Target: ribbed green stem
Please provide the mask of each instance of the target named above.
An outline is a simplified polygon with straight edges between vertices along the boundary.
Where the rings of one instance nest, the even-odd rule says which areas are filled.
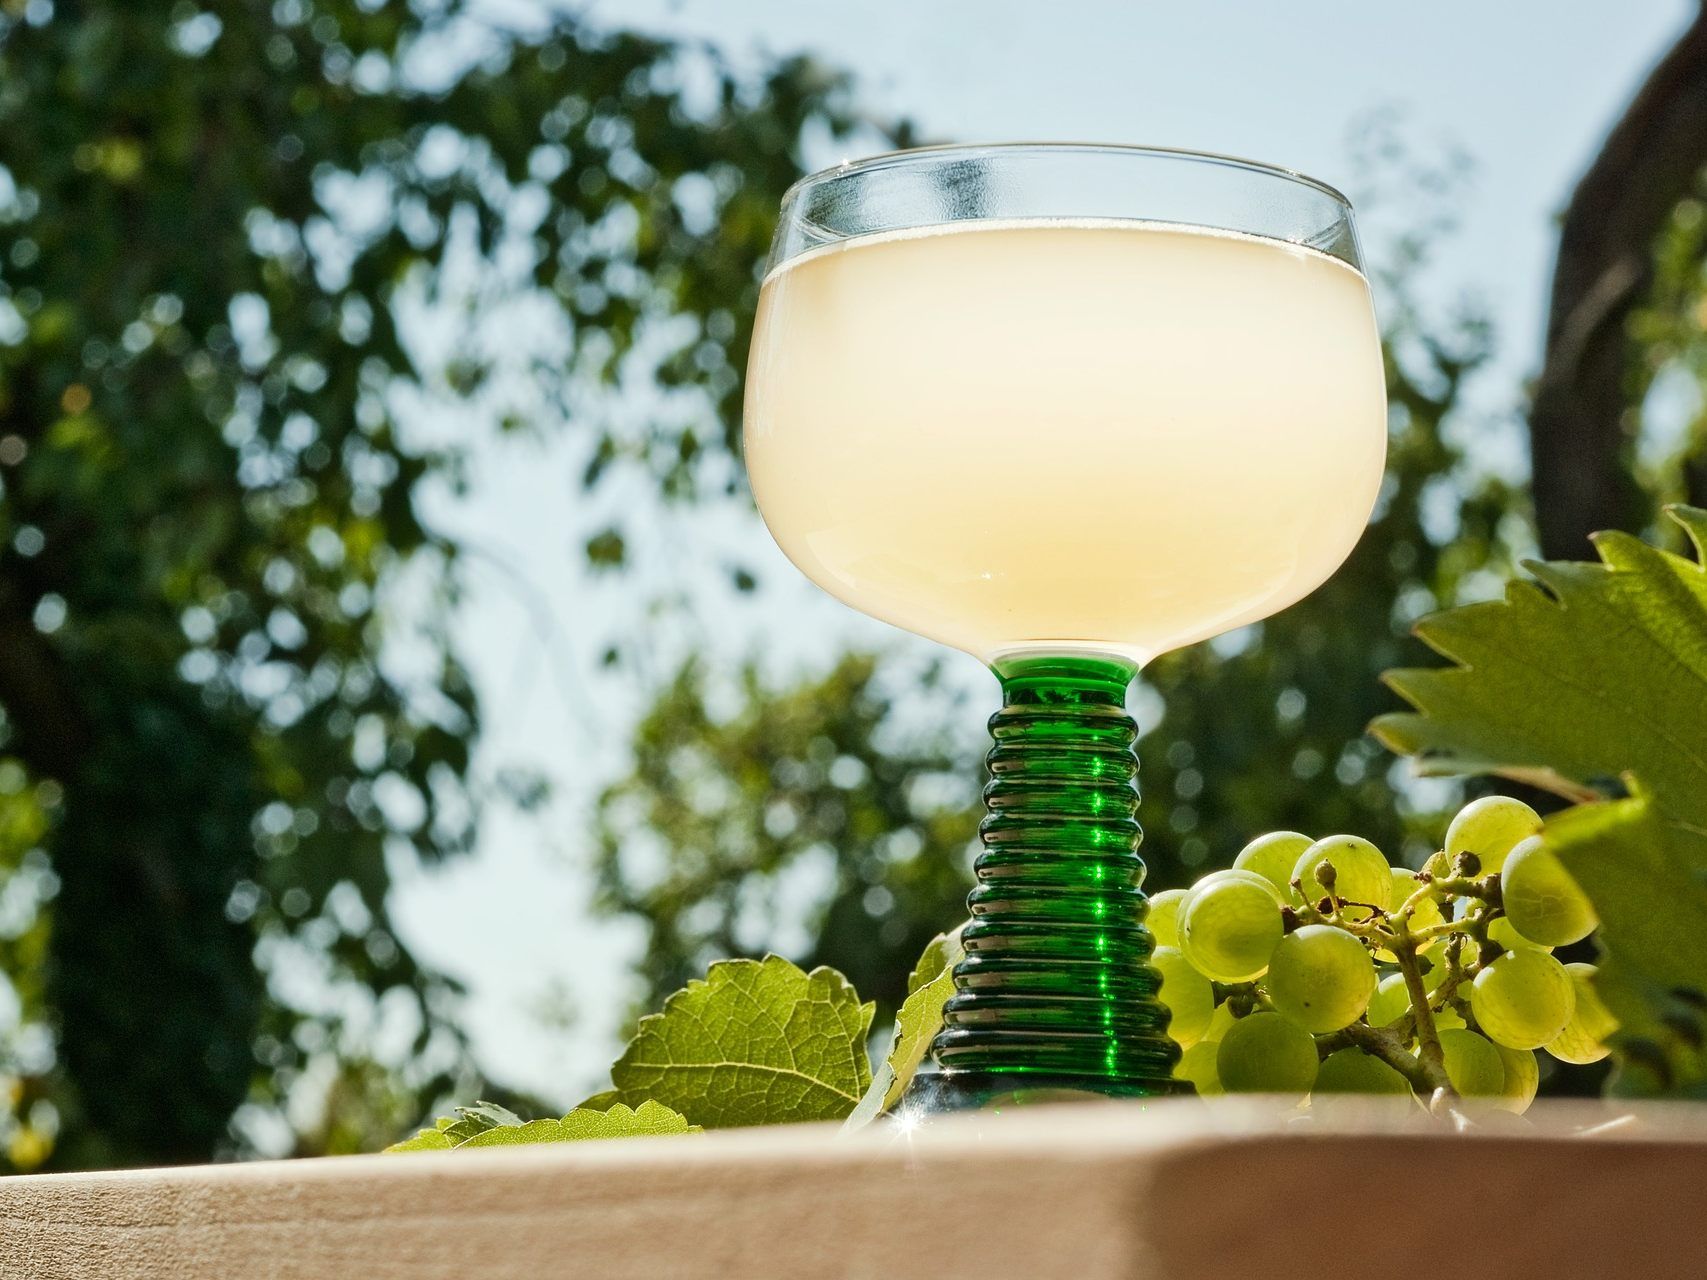
[[[1145,926],[1135,753],[1136,726],[1123,707],[1133,668],[1105,657],[1026,657],[997,665],[1005,704],[989,723],[993,738],[976,886],[969,897],[970,921],[962,932],[967,955],[954,971],[956,991],[945,1007],[945,1024],[931,1051],[945,1073],[1011,1078],[1108,1093],[1151,1095],[1178,1091],[1170,1073],[1179,1053],[1165,1033],[1168,1015],[1156,998],[1160,977],[1146,962],[1154,944]]]

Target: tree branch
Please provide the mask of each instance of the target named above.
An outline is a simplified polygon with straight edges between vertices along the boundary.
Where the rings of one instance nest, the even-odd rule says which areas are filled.
[[[37,771],[66,781],[74,774],[91,740],[82,704],[73,692],[71,678],[44,636],[35,628],[32,607],[20,594],[14,581],[0,576],[0,707],[6,711],[15,736],[14,748]]]
[[[1562,219],[1551,297],[1544,361],[1530,416],[1534,498],[1542,552],[1548,558],[1582,558],[1589,552],[1588,534],[1603,528],[1638,529],[1649,515],[1628,463],[1630,441],[1626,438],[1626,319],[1648,287],[1654,241],[1679,201],[1689,194],[1707,159],[1707,13],[1704,9],[1647,79],[1577,186]]]

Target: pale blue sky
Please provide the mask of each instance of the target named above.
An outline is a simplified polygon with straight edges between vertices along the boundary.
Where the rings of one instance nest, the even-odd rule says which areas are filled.
[[[1609,124],[1695,7],[1686,0],[1625,0],[1615,5],[1533,0],[1448,0],[1425,6],[1221,0],[1166,5],[1149,0],[879,0],[835,5],[797,0],[597,0],[577,8],[594,22],[712,39],[740,59],[806,50],[856,73],[871,110],[914,118],[929,136],[951,140],[1064,139],[1136,142],[1228,152],[1292,166],[1356,194],[1365,185],[1349,159],[1351,126],[1380,108],[1401,108],[1404,138],[1422,153],[1459,146],[1476,165],[1460,208],[1461,226],[1430,268],[1431,295],[1444,300],[1472,291],[1496,320],[1501,356],[1480,387],[1470,431],[1509,432],[1524,378],[1535,369],[1556,214]],[[632,930],[588,918],[584,831],[590,798],[619,769],[638,690],[600,675],[596,659],[608,634],[639,619],[641,587],[589,582],[579,565],[579,544],[612,511],[645,495],[619,487],[589,504],[577,491],[578,445],[493,442],[476,456],[473,496],[458,505],[436,504],[435,519],[497,554],[505,569],[473,567],[473,589],[459,629],[488,710],[483,766],[530,765],[554,780],[558,798],[542,818],[495,813],[474,856],[432,874],[403,873],[395,902],[402,930],[418,952],[470,982],[469,1027],[489,1073],[567,1103],[597,1084],[615,1046],[617,1015],[634,991],[625,973],[639,941]],[[653,593],[679,589],[693,598],[696,634],[658,637],[659,668],[709,634],[713,653],[730,660],[761,647],[782,670],[818,667],[851,639],[908,645],[799,583],[745,510],[729,508],[650,520],[640,549]],[[709,586],[731,548],[758,562],[769,589],[743,607]],[[568,1032],[543,1026],[536,1007],[550,991],[566,992],[581,1014]]]

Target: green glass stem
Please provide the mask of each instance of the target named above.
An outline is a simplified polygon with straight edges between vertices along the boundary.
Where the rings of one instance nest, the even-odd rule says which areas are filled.
[[[1138,855],[1136,726],[1123,704],[1135,668],[1110,657],[1028,656],[996,664],[1005,704],[989,721],[993,737],[976,888],[970,893],[964,960],[953,970],[956,992],[946,1003],[943,1028],[930,1049],[947,1085],[957,1081],[972,1093],[1021,1085],[1127,1096],[1149,1096],[1182,1091],[1170,1075],[1179,1051],[1166,1035],[1168,1014],[1157,998],[1161,976],[1147,963],[1154,943],[1144,923],[1143,864]]]

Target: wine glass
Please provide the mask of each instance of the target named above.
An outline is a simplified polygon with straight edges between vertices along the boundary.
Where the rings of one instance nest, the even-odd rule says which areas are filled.
[[[1386,437],[1384,365],[1348,201],[1330,187],[1286,169],[1215,155],[1111,145],[1012,144],[918,148],[809,175],[786,193],[760,300],[748,374],[744,455],[757,505],[780,548],[815,583],[858,610],[980,657],[1001,681],[965,950],[932,1052],[931,1107],[977,1106],[1021,1090],[1146,1097],[1179,1091],[1145,920],[1133,722],[1124,708],[1128,684],[1150,658],[1278,612],[1315,588],[1343,562],[1368,520],[1382,477]]]

